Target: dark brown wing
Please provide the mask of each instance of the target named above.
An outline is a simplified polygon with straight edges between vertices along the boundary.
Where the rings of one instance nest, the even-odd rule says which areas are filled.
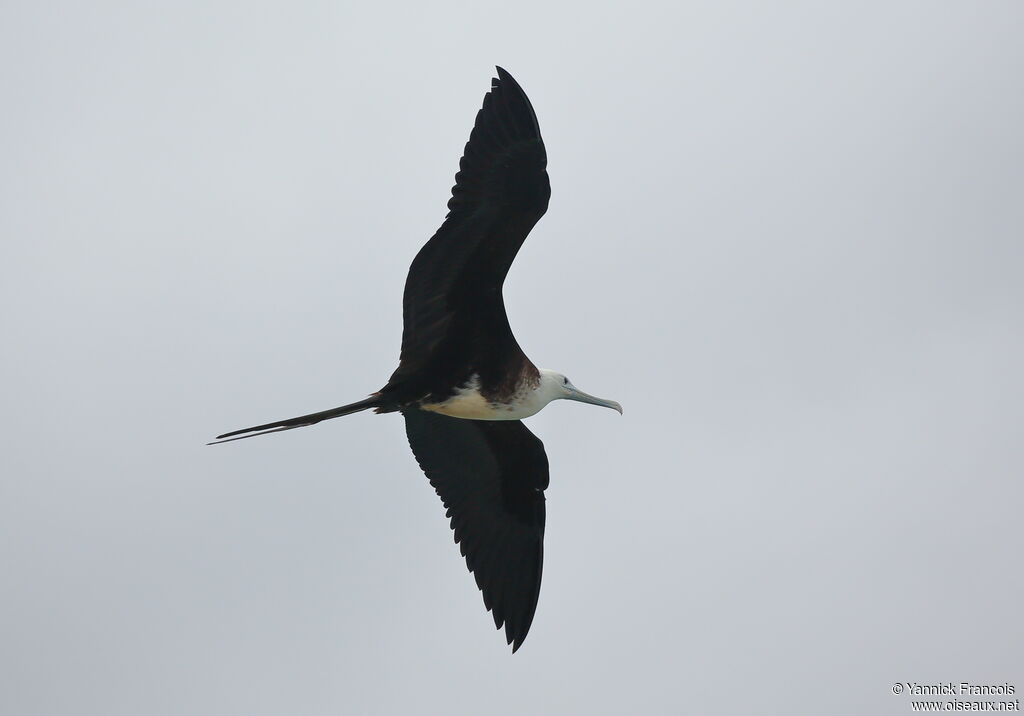
[[[460,419],[418,410],[404,412],[408,439],[415,457],[445,505],[455,537],[498,628],[504,623],[507,641],[516,651],[527,635],[535,613],[541,581],[545,511],[544,491],[549,484],[548,463],[542,442],[519,421],[479,421]]]
[[[404,326],[400,366],[392,380],[424,367],[445,340],[463,343],[481,339],[481,335],[467,336],[458,332],[491,332],[490,341],[514,345],[501,298],[501,287],[509,268],[525,238],[547,209],[551,189],[546,171],[546,154],[534,110],[522,89],[510,75],[499,67],[490,92],[486,95],[462,157],[445,222],[415,257],[407,278],[403,300]]]

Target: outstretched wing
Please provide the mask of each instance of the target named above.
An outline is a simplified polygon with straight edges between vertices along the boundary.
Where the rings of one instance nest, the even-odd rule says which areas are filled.
[[[407,434],[413,453],[446,507],[455,537],[499,630],[504,622],[507,641],[517,651],[528,633],[535,612],[541,583],[545,513],[544,491],[549,481],[548,463],[542,442],[519,421],[479,421],[454,418],[418,410],[404,411]]]
[[[400,365],[395,377],[408,374],[424,364],[457,326],[493,332],[496,342],[513,342],[501,298],[501,285],[524,239],[546,210],[551,191],[546,170],[546,153],[535,114],[525,92],[507,72],[499,67],[490,92],[486,94],[461,160],[446,220],[413,260],[407,279],[403,299],[404,327]]]

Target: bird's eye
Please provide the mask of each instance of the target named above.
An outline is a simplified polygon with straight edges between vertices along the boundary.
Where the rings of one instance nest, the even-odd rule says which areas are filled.
[[[569,383],[569,381],[567,377],[563,377],[563,385],[568,385]]]

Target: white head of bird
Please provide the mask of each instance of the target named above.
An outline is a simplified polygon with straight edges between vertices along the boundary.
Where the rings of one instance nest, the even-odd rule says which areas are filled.
[[[540,377],[540,384],[536,392],[538,398],[542,401],[533,413],[535,413],[554,400],[565,399],[596,405],[613,409],[622,414],[623,410],[618,402],[593,396],[579,389],[563,374],[547,369],[539,369]]]

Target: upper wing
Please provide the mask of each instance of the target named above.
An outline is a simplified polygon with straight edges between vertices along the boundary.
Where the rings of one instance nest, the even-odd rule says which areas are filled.
[[[541,582],[545,512],[544,490],[548,484],[548,463],[542,442],[519,421],[477,421],[454,418],[418,410],[404,411],[408,439],[415,457],[444,503],[455,537],[498,628],[504,623],[507,641],[516,651],[525,638],[533,620]]]
[[[546,211],[551,190],[546,170],[546,153],[534,111],[524,91],[506,71],[499,67],[490,92],[486,94],[460,163],[445,222],[415,257],[407,278],[403,300],[404,328],[399,373],[404,373],[423,363],[448,333],[454,318],[460,311],[500,311],[501,316],[489,316],[489,320],[470,322],[498,330],[508,330],[500,290],[511,263],[530,230]]]

